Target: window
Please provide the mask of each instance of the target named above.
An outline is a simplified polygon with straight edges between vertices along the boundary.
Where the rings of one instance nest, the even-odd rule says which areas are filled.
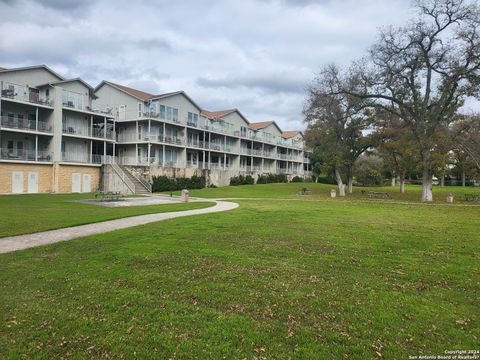
[[[178,109],[172,108],[173,114],[172,119],[174,122],[178,122]]]
[[[246,137],[247,131],[246,127],[242,126],[241,125],[240,132],[240,133],[242,137]]]
[[[193,126],[198,126],[198,114],[193,114],[195,113],[188,112],[188,120],[187,118],[188,125]]]
[[[178,109],[163,105],[160,105],[160,117],[161,119],[165,119],[171,121],[178,122]]]
[[[139,118],[142,117],[142,103],[138,103],[138,116]]]

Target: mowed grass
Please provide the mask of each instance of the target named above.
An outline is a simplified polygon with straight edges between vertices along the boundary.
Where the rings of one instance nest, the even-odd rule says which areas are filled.
[[[480,342],[480,231],[480,206],[447,206],[355,201],[244,201],[238,209],[228,212],[176,219],[0,256],[0,358],[151,358],[304,359],[371,358],[404,359],[411,355],[443,354],[446,349],[477,349]]]
[[[138,215],[195,209],[213,206],[213,203],[195,203],[139,206],[111,208],[92,204],[74,202],[74,200],[90,199],[94,198],[94,194],[30,194],[28,195],[8,195],[0,196],[0,242],[2,237],[25,234],[71,226],[91,223]]]
[[[249,185],[190,190],[190,196],[209,198],[271,198],[302,199],[306,200],[311,199],[317,200],[330,198],[330,190],[335,189],[338,197],[338,188],[334,185],[315,183],[290,183],[286,184],[271,184]],[[347,194],[347,200],[369,200],[367,191],[385,192],[389,193],[390,197],[387,201],[420,202],[421,198],[421,185],[406,185],[406,192],[401,194],[398,187],[385,186],[379,187],[354,187],[354,194]],[[446,198],[448,193],[453,193],[456,203],[464,203],[464,194],[480,194],[480,187],[470,187],[450,186],[446,187],[434,186],[433,191],[434,203],[446,203]],[[306,188],[312,192],[312,195],[302,196],[297,194],[302,188]],[[179,195],[179,191],[175,194]],[[337,198],[340,200],[344,198]]]

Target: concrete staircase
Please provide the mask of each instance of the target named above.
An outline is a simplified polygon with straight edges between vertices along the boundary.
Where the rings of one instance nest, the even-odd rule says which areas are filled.
[[[148,182],[144,179],[138,178],[140,177],[133,174],[127,169],[122,166],[120,166],[124,172],[133,184],[134,186],[135,194],[144,195],[152,194],[151,193],[151,186],[149,186]]]

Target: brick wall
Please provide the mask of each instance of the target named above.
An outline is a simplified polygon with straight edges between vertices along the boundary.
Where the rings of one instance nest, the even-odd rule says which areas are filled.
[[[26,194],[28,191],[28,172],[38,172],[38,192],[52,192],[53,187],[52,180],[52,165],[47,164],[43,165],[31,164],[20,164],[0,163],[0,193],[4,194],[7,193],[12,193],[12,172],[16,171],[23,172],[24,183],[23,186],[23,190]]]
[[[54,166],[55,192],[72,192],[72,174],[77,173],[81,173],[81,181],[83,181],[83,174],[91,174],[91,191],[93,192],[98,191],[100,183],[100,167],[86,166],[67,165],[63,165],[55,164]]]

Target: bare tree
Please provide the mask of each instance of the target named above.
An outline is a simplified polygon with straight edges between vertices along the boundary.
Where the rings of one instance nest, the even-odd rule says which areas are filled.
[[[438,147],[438,139],[443,135],[468,96],[479,96],[480,72],[480,36],[479,32],[480,16],[476,3],[464,0],[423,0],[416,3],[420,15],[405,27],[383,29],[376,44],[372,48],[368,57],[352,66],[351,74],[345,77],[356,76],[359,83],[363,84],[361,91],[353,91],[349,88],[338,88],[333,94],[339,93],[356,96],[361,99],[370,99],[375,101],[375,106],[388,111],[402,119],[411,132],[419,153],[422,176],[422,201],[432,201],[432,178],[434,174],[434,157]],[[331,72],[331,78],[339,75]]]
[[[367,102],[356,97],[346,94],[332,94],[333,89],[340,87],[353,88],[357,84],[351,79],[346,79],[344,84],[337,84],[338,76],[329,76],[333,73],[338,74],[339,69],[332,64],[319,74],[307,92],[307,98],[304,110],[305,121],[308,125],[306,136],[307,141],[324,167],[333,169],[338,187],[340,196],[345,196],[345,187],[342,177],[342,173],[346,173],[349,194],[353,192],[353,168],[356,160],[370,145],[369,138],[363,135],[368,126],[370,119],[365,109],[369,107]]]

